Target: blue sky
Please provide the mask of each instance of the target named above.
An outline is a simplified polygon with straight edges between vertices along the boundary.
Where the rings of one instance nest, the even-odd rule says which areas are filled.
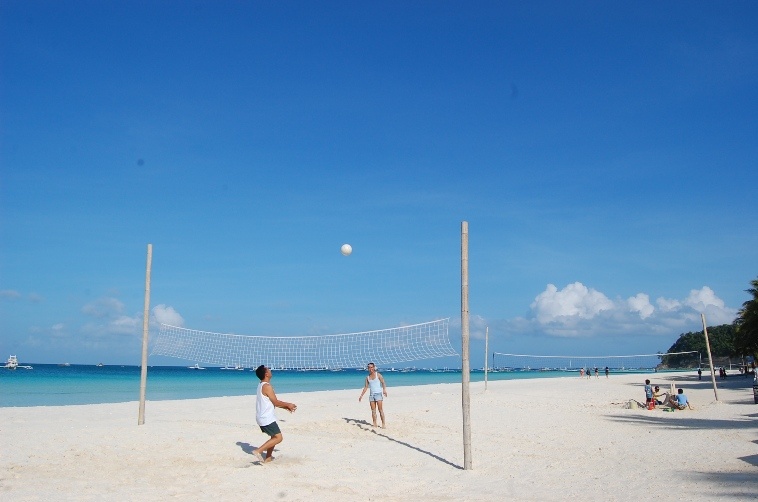
[[[22,362],[139,364],[147,243],[153,244],[151,299],[153,329],[161,321],[206,331],[267,336],[325,335],[379,329],[451,317],[451,338],[460,344],[460,228],[468,221],[472,365],[480,367],[485,325],[489,326],[491,351],[539,354],[600,355],[664,352],[682,332],[699,330],[702,311],[711,325],[732,322],[756,273],[758,234],[756,183],[758,93],[758,6],[753,2],[710,3],[506,2],[46,2],[9,0],[0,9],[0,354],[17,354]],[[350,257],[339,254],[343,242],[354,246]],[[155,358],[152,363],[183,364],[180,360]]]

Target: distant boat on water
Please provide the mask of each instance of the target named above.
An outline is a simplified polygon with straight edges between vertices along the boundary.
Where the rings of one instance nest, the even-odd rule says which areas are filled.
[[[104,365],[103,363],[99,363],[95,366],[99,367],[103,367]]]
[[[69,367],[70,365],[70,363],[65,362],[67,363],[62,363],[58,364],[58,366],[63,367]]]
[[[201,368],[197,362],[194,366],[188,366],[188,369],[197,370],[204,370],[207,368],[202,367]]]
[[[229,370],[244,371],[244,367],[242,365],[238,364],[237,364],[232,367],[227,365],[226,366],[219,368],[222,370]]]
[[[17,356],[13,355],[10,355],[5,364],[3,368],[11,370],[15,370],[19,368],[31,370],[34,367],[27,365],[19,365],[18,362]]]
[[[18,365],[17,356],[13,355],[11,355],[6,362],[4,368],[8,369],[13,370],[17,369]]]

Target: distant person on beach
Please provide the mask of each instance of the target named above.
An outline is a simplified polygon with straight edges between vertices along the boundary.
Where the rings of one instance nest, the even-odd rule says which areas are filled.
[[[697,372],[698,376],[698,379],[701,380],[702,378],[702,372],[701,368],[698,368]]]
[[[672,403],[677,409],[682,410],[686,408],[692,409],[692,408],[686,396],[683,392],[683,389],[679,388],[677,392],[677,395],[672,398]]]
[[[644,390],[646,398],[646,405],[649,407],[650,404],[653,399],[653,390],[649,379],[646,379],[645,382]]]
[[[257,390],[256,397],[256,421],[262,432],[269,435],[270,439],[252,452],[256,459],[262,463],[267,463],[274,460],[273,453],[275,446],[283,441],[283,436],[276,421],[275,410],[276,407],[287,409],[291,413],[297,410],[297,406],[295,404],[279,400],[276,396],[273,387],[269,384],[272,377],[271,369],[261,364],[255,371],[256,375],[260,380]],[[264,451],[266,455],[264,460],[263,455]]]
[[[597,367],[595,367],[594,370],[595,377],[596,379],[599,378],[599,372]]]
[[[663,395],[664,394],[660,392],[660,387],[656,385],[654,388],[653,398],[655,403],[655,405],[663,405],[664,401],[661,399]]]
[[[580,378],[583,378],[584,376],[584,368],[580,368]]]
[[[381,418],[382,428],[385,428],[385,416],[383,410],[383,397],[387,396],[385,381],[380,373],[376,369],[375,364],[372,362],[367,365],[369,373],[365,381],[364,387],[359,398],[359,403],[368,389],[369,391],[369,400],[372,416],[373,426],[377,428],[377,407]]]
[[[609,376],[609,367],[606,366],[605,369],[605,375],[607,379]]]

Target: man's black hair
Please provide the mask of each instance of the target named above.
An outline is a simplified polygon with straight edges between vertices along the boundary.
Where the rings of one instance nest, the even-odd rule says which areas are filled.
[[[259,365],[261,366],[257,367],[255,371],[256,375],[261,381],[265,379],[266,373],[266,369],[265,365]]]

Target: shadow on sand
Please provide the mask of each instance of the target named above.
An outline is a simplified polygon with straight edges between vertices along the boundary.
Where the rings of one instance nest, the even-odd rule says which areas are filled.
[[[717,419],[706,419],[693,417],[681,418],[677,420],[671,420],[668,414],[621,416],[608,417],[612,421],[634,424],[652,428],[669,429],[702,430],[711,430],[740,429],[750,431],[758,431],[758,413],[751,413],[733,420]],[[715,472],[695,472],[691,474],[722,486],[739,486],[747,488],[747,492],[737,490],[733,492],[724,492],[719,495],[741,499],[749,492],[758,493],[758,477],[755,473],[719,471]],[[754,467],[758,467],[758,454],[738,457],[738,459]],[[685,415],[689,412],[685,410],[674,413]],[[754,443],[758,444],[757,439]]]
[[[256,448],[254,447],[248,443],[238,441],[236,444],[238,446],[247,454],[252,455],[252,451]]]
[[[648,377],[653,385],[660,385],[664,391],[671,382],[676,383],[678,387],[685,389],[685,394],[688,389],[695,390],[708,390],[713,389],[713,382],[709,373],[703,373],[702,380],[698,379],[697,375],[676,373],[654,373],[647,375],[640,375],[640,379],[639,383],[628,383],[625,385],[638,389],[637,394],[644,396],[643,391],[644,380]],[[737,398],[727,398],[721,394],[718,401],[728,404],[745,404],[754,403],[754,400],[752,388],[754,381],[751,375],[747,377],[739,374],[734,374],[723,380],[716,375],[716,392],[721,389],[740,390],[746,391]],[[715,399],[715,395],[711,396]]]
[[[680,418],[672,422],[667,414],[639,415],[617,416],[609,417],[613,421],[639,424],[650,427],[658,427],[664,429],[718,430],[731,429],[758,430],[758,423],[755,419],[755,414],[744,415],[744,417],[732,420],[720,419],[709,419],[693,417],[691,418]],[[690,410],[683,410],[674,412],[680,415],[685,415]]]
[[[463,467],[449,461],[437,455],[405,442],[392,438],[385,434],[377,432],[375,428],[365,420],[354,419],[343,417],[343,419],[347,424],[351,424],[365,431],[370,432],[395,443],[397,443],[411,449],[427,455],[441,462],[458,469],[463,470]]]

